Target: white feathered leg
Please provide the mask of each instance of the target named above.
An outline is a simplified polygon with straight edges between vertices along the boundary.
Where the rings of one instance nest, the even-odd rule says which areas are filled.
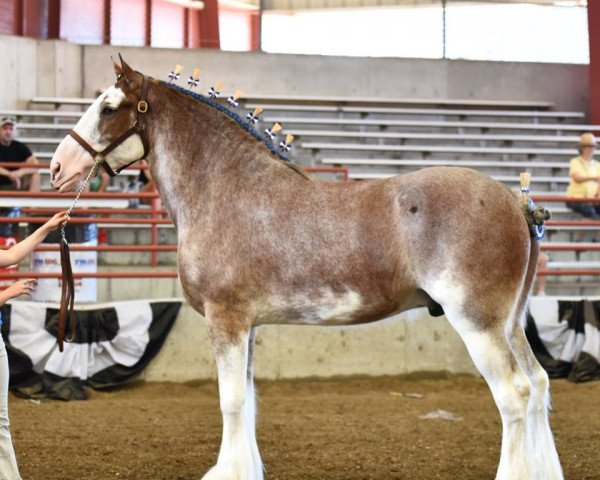
[[[246,430],[248,437],[248,441],[251,449],[254,467],[255,477],[258,480],[264,479],[264,472],[263,465],[258,447],[256,436],[256,395],[253,377],[255,334],[255,328],[251,329],[249,340],[246,397],[244,405],[244,416],[246,424]]]
[[[241,330],[245,320],[224,312],[217,312],[207,309],[207,324],[215,355],[218,372],[220,403],[223,420],[223,428],[222,441],[217,463],[203,478],[203,480],[261,480],[262,476],[257,476],[257,472],[249,428],[254,426],[254,422],[250,425],[248,418],[254,412],[253,399],[248,399],[248,357],[250,328]],[[232,325],[238,326],[240,331],[232,331]]]
[[[516,322],[512,332],[509,336],[511,346],[519,363],[529,377],[532,385],[527,414],[527,440],[531,454],[531,466],[535,480],[563,480],[563,474],[562,469],[549,423],[549,414],[550,400],[548,375],[538,362],[533,353],[520,323]]]
[[[503,433],[500,459],[496,480],[532,480],[537,478],[531,470],[529,461],[531,453],[526,440],[526,427],[527,407],[530,394],[530,380],[516,361],[501,324],[489,329],[482,329],[482,323],[464,317],[461,313],[444,306],[448,319],[461,336],[476,366],[487,382],[491,391],[502,418]]]

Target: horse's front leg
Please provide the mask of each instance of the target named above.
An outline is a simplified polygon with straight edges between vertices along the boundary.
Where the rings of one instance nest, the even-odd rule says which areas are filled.
[[[235,312],[216,306],[206,306],[206,317],[209,336],[211,340],[218,370],[218,378],[221,410],[223,419],[223,428],[222,441],[217,463],[203,478],[203,480],[262,480],[262,466],[257,465],[257,461],[254,457],[258,455],[255,441],[254,423],[245,417],[249,414],[254,414],[254,406],[248,405],[255,400],[248,387],[249,344],[251,331],[249,319],[243,313]]]

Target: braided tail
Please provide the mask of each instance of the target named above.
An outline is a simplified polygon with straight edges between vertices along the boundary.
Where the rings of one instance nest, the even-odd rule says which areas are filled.
[[[519,202],[528,225],[531,237],[539,240],[543,239],[545,232],[545,222],[551,218],[551,214],[545,207],[536,207],[529,195],[529,187],[531,180],[531,174],[528,172],[524,172],[520,174],[521,188],[521,194],[519,197]]]

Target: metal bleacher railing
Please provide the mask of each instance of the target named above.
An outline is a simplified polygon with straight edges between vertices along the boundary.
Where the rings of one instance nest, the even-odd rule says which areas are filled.
[[[79,224],[93,223],[103,227],[127,226],[131,228],[147,228],[151,232],[150,243],[142,245],[118,245],[72,246],[72,251],[123,252],[151,252],[150,266],[155,267],[157,263],[156,256],[158,252],[175,252],[178,247],[174,244],[158,244],[158,225],[172,226],[172,222],[166,215],[166,210],[157,207],[158,193],[108,193],[88,193],[83,197],[90,200],[99,200],[108,201],[118,199],[148,199],[152,201],[151,208],[77,208],[74,213],[82,215],[96,215],[91,218],[73,217],[70,223]],[[600,275],[600,262],[554,262],[554,268],[539,271],[538,275],[562,275],[595,276]],[[76,278],[92,277],[101,278],[123,278],[132,277],[141,278],[177,277],[177,272],[151,271],[122,271],[118,272],[74,273]],[[0,223],[43,223],[60,208],[23,207],[23,216],[0,218]],[[23,204],[27,204],[29,199],[60,199],[69,202],[75,194],[60,194],[48,191],[35,193],[12,191],[3,191],[0,197],[8,199],[14,199]],[[540,248],[544,251],[600,251],[600,243],[558,242],[544,242]],[[600,230],[600,221],[565,220],[561,221],[550,221],[546,224],[549,230],[579,229],[589,229]],[[47,278],[58,278],[60,274],[32,272],[1,272],[0,278],[22,278],[26,277]],[[549,202],[582,201],[585,199],[568,198],[562,195],[533,195],[534,201]],[[341,174],[344,181],[348,180],[347,169],[341,168],[318,169],[310,167],[309,171]],[[58,251],[58,246],[41,245],[37,251]],[[39,164],[37,168],[48,168],[48,164]],[[47,217],[36,216],[48,213]]]
[[[176,244],[159,244],[158,226],[173,227],[173,223],[167,216],[167,211],[159,207],[159,196],[157,192],[87,192],[83,196],[78,205],[85,205],[85,201],[97,201],[96,205],[105,205],[104,207],[84,208],[75,208],[70,224],[94,224],[106,228],[116,228],[120,227],[150,229],[150,242],[142,245],[121,244],[117,245],[71,246],[70,251],[125,252],[147,252],[151,253],[150,267],[158,266],[157,257],[158,252],[177,252]],[[71,203],[76,194],[62,194],[52,191],[33,192],[15,191],[1,191],[0,196],[0,204],[21,205],[23,216],[13,217],[0,217],[0,224],[37,224],[46,222],[54,214],[65,207],[28,207],[32,200],[43,199],[58,200],[66,205]],[[177,271],[137,271],[74,273],[74,278],[154,278],[177,277]],[[29,271],[12,272],[0,271],[0,279],[35,278],[61,278],[59,273],[33,272]],[[125,208],[111,207],[111,200],[147,199],[151,202],[150,208]],[[309,172],[320,174],[333,174],[339,176],[344,181],[348,181],[348,172],[346,168],[326,167],[307,168]],[[9,168],[35,168],[49,170],[49,163],[19,165],[0,162],[0,167]],[[59,251],[59,245],[41,245],[35,251]],[[140,166],[130,166],[129,170],[140,170]],[[93,217],[79,217],[74,215],[93,215]]]
[[[568,123],[583,118],[583,113],[552,111],[553,104],[548,102],[527,102],[460,100],[334,98],[308,96],[268,96],[248,96],[242,107],[249,109],[258,104],[267,110],[262,119],[265,123],[280,122],[299,140],[293,158],[313,172],[334,174],[344,181],[384,177],[428,166],[445,165],[475,168],[507,184],[518,184],[518,171],[525,169],[534,173],[533,182],[542,190],[533,196],[534,200],[555,205],[558,218],[548,222],[549,241],[542,242],[542,251],[573,252],[576,258],[550,262],[548,269],[539,271],[539,275],[593,277],[595,281],[600,274],[600,261],[582,260],[579,256],[600,251],[600,243],[551,240],[553,236],[571,232],[600,231],[600,222],[577,219],[563,204],[569,199],[555,192],[563,191],[568,178],[568,159],[576,153],[573,147],[580,133],[587,131],[600,132],[600,126]],[[150,231],[150,241],[143,245],[119,244],[90,247],[73,246],[72,250],[94,250],[100,252],[150,252],[150,266],[156,266],[158,253],[176,251],[176,244],[159,242],[159,228],[171,228],[172,224],[158,204],[158,194],[113,192],[85,194],[78,213],[96,215],[96,218],[73,218],[72,223],[95,223],[104,228],[136,228]],[[32,110],[2,110],[0,114],[17,117],[20,132],[41,132],[44,136],[22,135],[23,140],[35,147],[37,158],[49,160],[56,145],[81,114],[80,108],[90,104],[92,99],[39,97],[31,100]],[[24,192],[0,192],[4,202],[28,204],[20,218],[0,219],[0,223],[40,223],[44,218],[30,216],[54,212],[61,208],[44,208],[44,198],[67,203],[72,196],[46,192],[31,194]],[[75,275],[103,278],[176,276],[176,271],[125,271]],[[150,208],[123,208],[129,199],[145,199],[151,202]],[[0,278],[35,276],[30,272],[0,274]],[[55,246],[41,246],[38,250],[56,250]],[[41,171],[47,174],[48,164],[39,164]],[[54,110],[39,110],[42,105],[51,105]],[[63,106],[79,109],[75,111],[58,110]],[[57,276],[51,273],[36,276]],[[333,152],[324,157],[321,152]]]

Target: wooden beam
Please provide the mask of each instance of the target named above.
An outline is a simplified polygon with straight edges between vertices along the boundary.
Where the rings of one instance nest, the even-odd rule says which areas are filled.
[[[204,0],[204,9],[199,12],[200,24],[200,46],[203,48],[209,48],[220,49],[219,17],[219,13],[218,0]]]
[[[111,42],[111,0],[104,0],[103,9],[103,44],[109,45]]]
[[[47,30],[47,39],[60,39],[60,22],[61,0],[48,0],[48,7]]]
[[[262,14],[260,10],[255,12],[249,12],[250,30],[250,51],[261,51],[261,30]]]
[[[201,44],[201,37],[200,28],[201,18],[201,14],[199,10],[194,9],[190,11],[189,18],[189,33],[188,48],[200,48]]]
[[[189,48],[190,44],[189,38],[190,26],[190,12],[189,8],[184,8],[183,21],[183,47],[185,48]]]
[[[43,0],[24,0],[22,4],[23,6],[23,20],[22,35],[35,38],[42,38],[42,19],[41,17],[43,8],[41,4]]]
[[[588,14],[589,36],[590,65],[589,70],[589,97],[590,119],[592,124],[600,124],[600,2],[596,1],[589,1],[587,6]]]
[[[23,36],[24,18],[24,0],[13,0],[13,35]]]
[[[148,47],[152,45],[152,0],[146,0],[145,5],[145,38],[144,45]]]

